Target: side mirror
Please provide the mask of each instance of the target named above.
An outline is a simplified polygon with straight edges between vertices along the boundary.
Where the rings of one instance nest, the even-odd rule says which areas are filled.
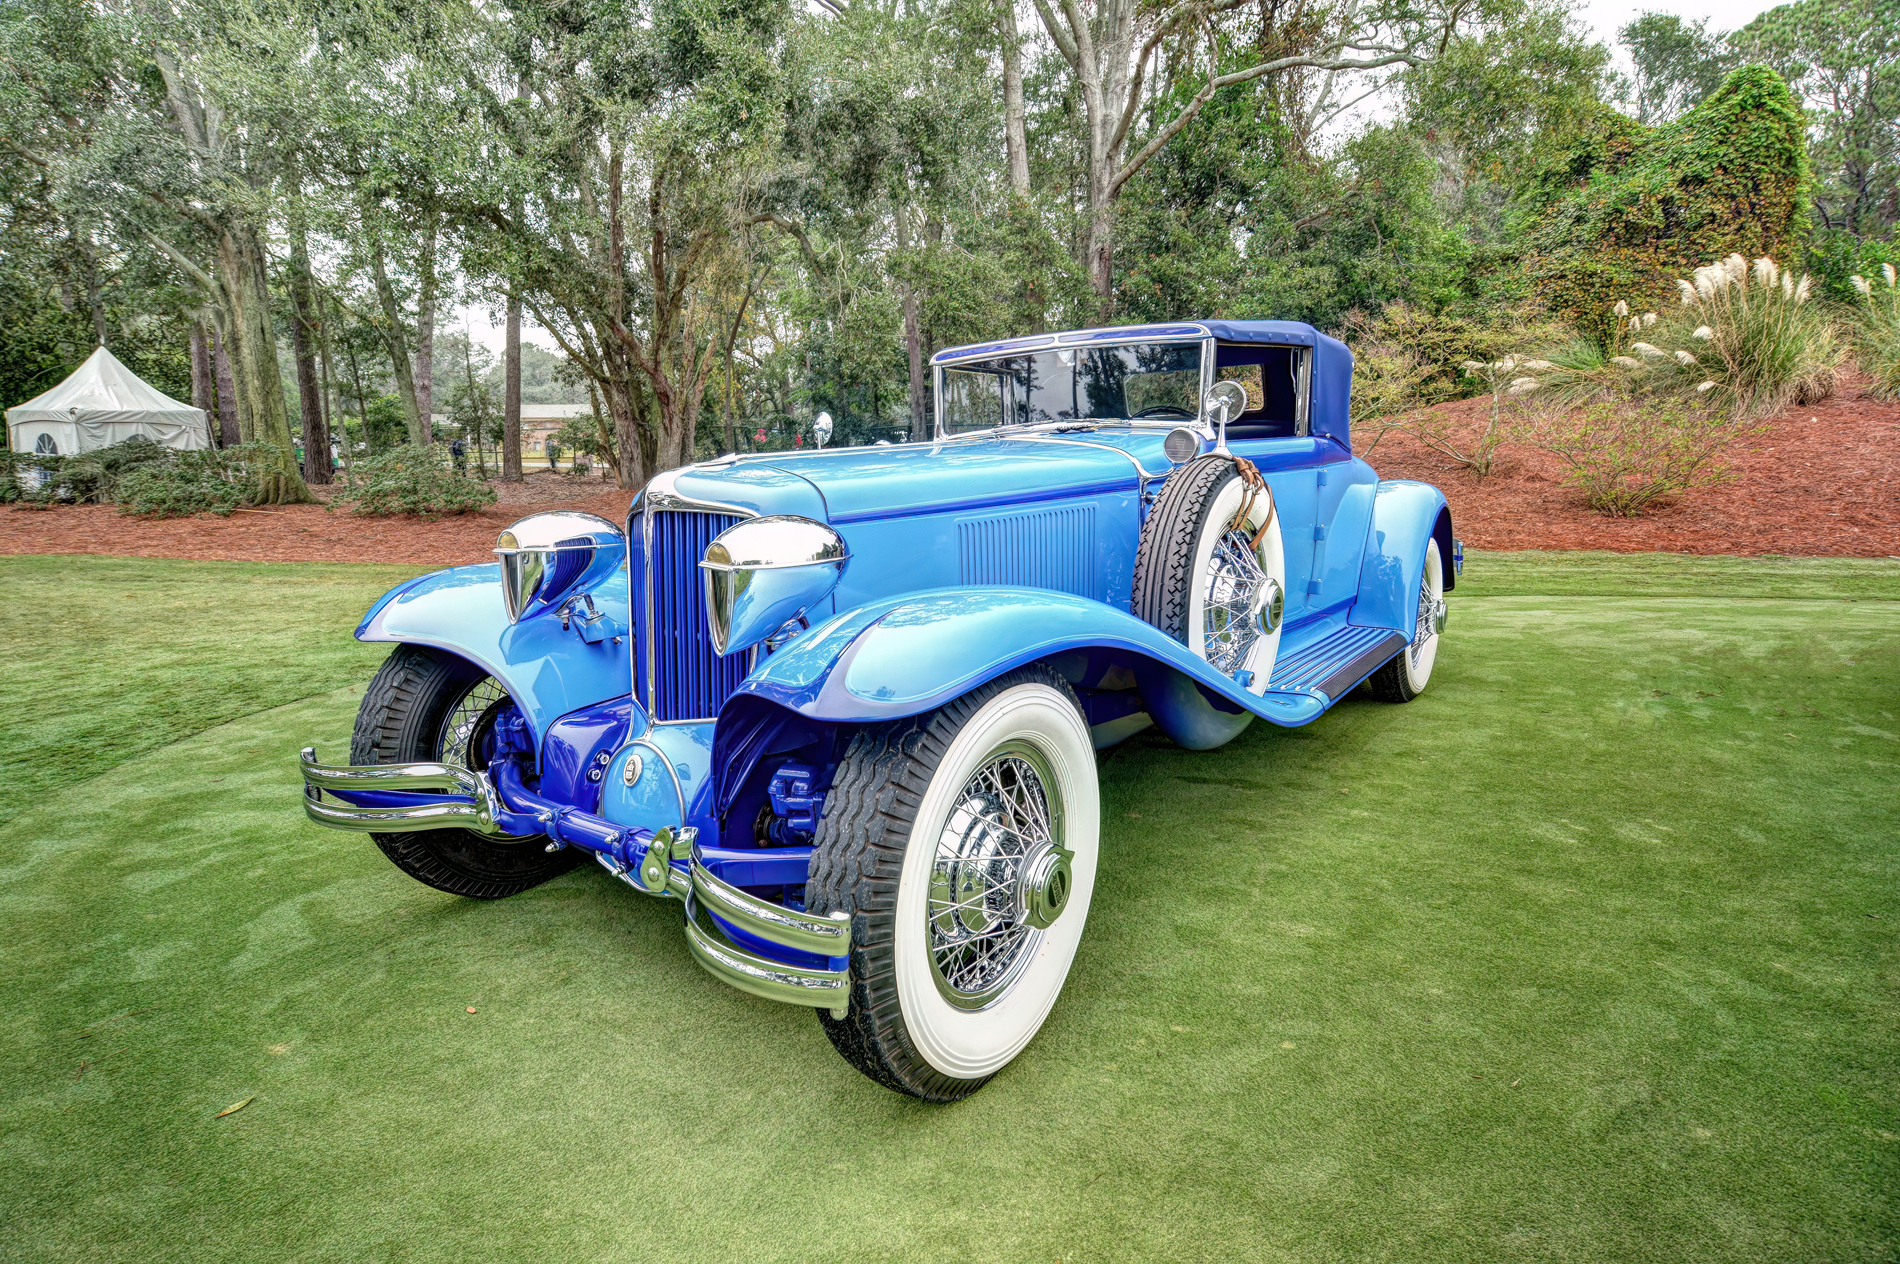
[[[1215,420],[1217,438],[1215,452],[1226,454],[1226,428],[1230,418],[1245,411],[1248,399],[1246,389],[1236,382],[1230,380],[1216,383],[1204,396],[1203,407],[1210,420]]]
[[[828,442],[833,432],[833,419],[829,413],[821,411],[814,420],[813,431],[817,441],[817,446],[822,447]]]
[[[722,532],[708,547],[700,565],[704,578],[709,631],[716,652],[723,657],[758,644],[827,596],[837,584],[849,556],[842,538],[828,525],[788,514],[748,519]]]

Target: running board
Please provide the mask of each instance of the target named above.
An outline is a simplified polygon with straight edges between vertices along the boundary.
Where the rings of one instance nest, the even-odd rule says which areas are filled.
[[[1344,626],[1306,647],[1280,658],[1268,688],[1277,691],[1319,693],[1331,704],[1405,648],[1408,643],[1403,634],[1388,629]]]

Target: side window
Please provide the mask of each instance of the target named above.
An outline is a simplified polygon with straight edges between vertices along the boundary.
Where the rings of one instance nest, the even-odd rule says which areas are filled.
[[[1248,409],[1229,423],[1229,437],[1248,438],[1290,437],[1307,432],[1305,410],[1307,349],[1301,347],[1248,344],[1219,344],[1217,351],[1215,379],[1239,382],[1248,392]]]
[[[48,433],[41,433],[36,442],[34,452],[39,455],[58,455],[58,446],[53,436]]]

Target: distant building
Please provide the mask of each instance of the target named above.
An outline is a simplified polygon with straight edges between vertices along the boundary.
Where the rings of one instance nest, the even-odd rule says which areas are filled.
[[[521,432],[523,465],[529,468],[544,465],[547,440],[572,418],[591,414],[591,406],[587,404],[536,404],[522,403],[521,408]],[[449,420],[443,413],[434,413],[433,418],[437,434],[444,433]],[[563,469],[571,458],[571,452],[563,455]]]
[[[591,414],[591,406],[587,404],[525,404],[521,404],[521,429],[523,460],[527,464],[531,454],[544,454],[547,440],[571,418]]]

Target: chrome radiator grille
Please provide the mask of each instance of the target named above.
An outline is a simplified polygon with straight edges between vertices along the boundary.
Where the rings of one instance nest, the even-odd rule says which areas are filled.
[[[703,512],[651,510],[633,522],[636,534],[629,567],[635,617],[633,672],[638,700],[655,721],[709,720],[748,674],[751,655],[743,652],[723,659],[715,653],[708,630],[703,582],[697,564],[713,538],[741,520],[738,516]]]

